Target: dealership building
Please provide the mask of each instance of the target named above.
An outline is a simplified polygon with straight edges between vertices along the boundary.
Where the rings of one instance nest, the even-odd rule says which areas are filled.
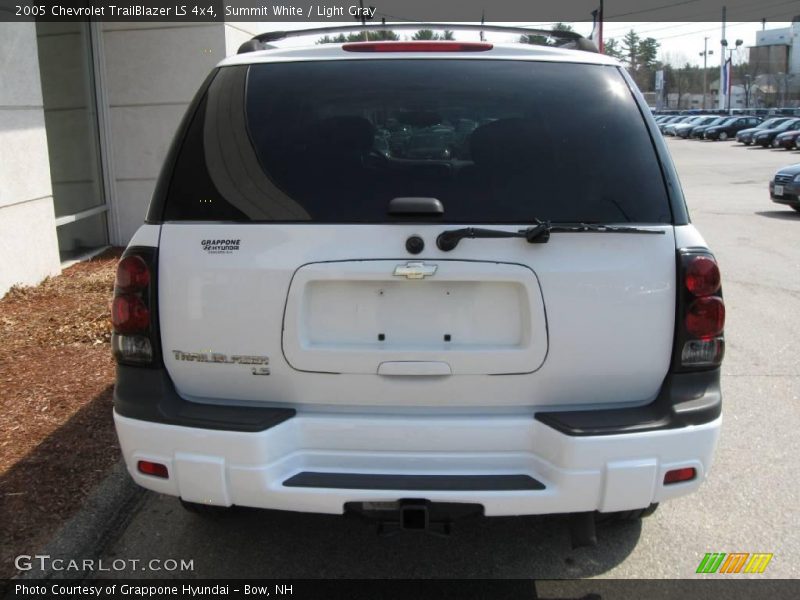
[[[57,275],[66,262],[88,256],[108,245],[126,245],[143,220],[160,167],[175,129],[195,92],[215,64],[260,30],[259,23],[195,23],[85,22],[0,23],[0,235],[0,298],[15,284],[33,285],[50,275]]]

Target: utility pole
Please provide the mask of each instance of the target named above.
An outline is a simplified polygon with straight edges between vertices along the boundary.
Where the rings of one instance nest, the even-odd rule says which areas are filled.
[[[725,49],[726,43],[724,43],[726,39],[726,6],[722,6],[722,35],[720,43],[721,44],[720,61],[720,71],[718,101],[718,107],[720,110],[724,110],[726,101],[725,94],[723,94],[723,85],[725,70]]]
[[[361,19],[362,26],[365,27],[364,32],[365,37],[365,41],[369,41],[369,33],[365,26],[366,24],[366,16],[365,16],[363,0],[359,0],[360,11]]]

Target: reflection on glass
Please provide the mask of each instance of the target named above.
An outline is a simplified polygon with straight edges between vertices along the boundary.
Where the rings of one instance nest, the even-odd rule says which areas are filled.
[[[107,243],[106,230],[106,216],[104,212],[90,217],[59,226],[57,232],[61,261],[69,260],[80,256]]]
[[[54,203],[56,217],[76,214],[104,204],[99,145],[99,133],[89,24],[85,22],[62,22],[56,23],[40,22],[36,24],[39,62]],[[98,246],[106,243],[105,219],[92,218],[82,225],[63,225],[59,227],[59,241],[72,237],[61,233],[63,228],[84,229],[91,223],[102,229],[82,238],[96,240]],[[69,252],[68,247],[59,247],[62,251]]]

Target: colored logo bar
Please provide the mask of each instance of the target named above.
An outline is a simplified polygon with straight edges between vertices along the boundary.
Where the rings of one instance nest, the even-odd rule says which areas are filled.
[[[697,568],[696,573],[707,574],[728,574],[751,573],[763,573],[773,557],[773,553],[706,553]]]

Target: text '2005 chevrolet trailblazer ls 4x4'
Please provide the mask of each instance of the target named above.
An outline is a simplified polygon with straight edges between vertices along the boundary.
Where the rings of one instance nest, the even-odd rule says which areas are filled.
[[[370,42],[259,50],[255,39],[247,51],[223,61],[203,84],[176,135],[146,218],[120,262],[113,309],[113,349],[119,365],[115,397],[115,423],[130,475],[145,488],[181,497],[188,506],[242,506],[326,513],[355,510],[419,529],[466,507],[490,516],[571,513],[578,541],[591,539],[597,512],[639,517],[662,501],[697,490],[709,471],[721,421],[720,370],[724,311],[717,262],[690,221],[671,159],[643,100],[623,68],[611,58],[581,50],[468,42]]]

